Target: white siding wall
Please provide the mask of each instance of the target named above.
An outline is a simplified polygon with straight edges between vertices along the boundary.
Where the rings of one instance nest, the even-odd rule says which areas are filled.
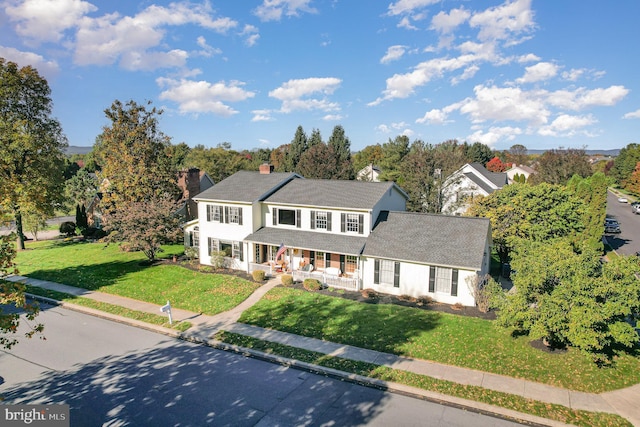
[[[262,217],[262,223],[266,226],[287,229],[325,233],[356,236],[357,237],[365,237],[369,235],[372,225],[372,219],[369,211],[363,210],[337,210],[321,208],[313,208],[287,205],[263,204],[261,209]],[[301,209],[301,224],[300,228],[294,226],[279,224],[273,224],[273,208],[293,210]],[[341,213],[346,213],[363,214],[363,234],[352,232],[341,233]],[[320,229],[311,229],[311,211],[316,211],[331,212],[331,231]]]
[[[379,292],[394,295],[408,295],[413,297],[428,296],[439,302],[450,304],[460,303],[466,306],[475,306],[475,301],[467,282],[477,275],[474,271],[463,270],[459,270],[458,281],[458,296],[452,296],[448,294],[435,292],[431,293],[428,291],[430,266],[420,264],[405,262],[401,262],[400,269],[400,278],[399,287],[395,287],[391,285],[374,284],[374,258],[363,258],[362,285],[363,289],[370,288]]]
[[[406,200],[404,196],[397,189],[392,187],[385,194],[374,207],[372,211],[372,223],[374,224],[377,219],[380,212],[383,211],[406,211]]]
[[[253,222],[252,206],[248,204],[240,204],[216,202],[206,202],[202,201],[198,203],[198,211],[200,231],[200,264],[211,265],[210,257],[208,253],[208,238],[211,237],[215,239],[234,242],[235,241],[242,242],[245,237],[253,232]],[[207,220],[207,205],[215,205],[231,207],[237,207],[242,209],[242,225],[212,221]],[[241,243],[243,247],[243,263],[238,260],[233,260],[231,268],[243,270],[248,270],[248,260],[250,256],[247,252],[247,246]]]

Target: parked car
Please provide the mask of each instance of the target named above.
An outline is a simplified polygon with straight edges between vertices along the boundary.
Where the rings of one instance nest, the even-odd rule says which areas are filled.
[[[628,199],[625,197],[619,197],[618,200],[618,202],[623,203],[628,203]]]
[[[605,226],[605,233],[608,234],[616,234],[621,233],[621,230],[619,224],[611,224]]]
[[[605,224],[604,222],[605,227],[608,226],[612,225],[613,226],[619,226],[619,224],[617,220],[613,218],[605,218]]]
[[[634,202],[632,203],[631,204],[631,209],[633,213],[639,214],[640,212],[640,202]]]

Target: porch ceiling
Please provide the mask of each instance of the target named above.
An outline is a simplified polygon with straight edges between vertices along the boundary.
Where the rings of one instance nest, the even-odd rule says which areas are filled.
[[[254,243],[265,244],[278,246],[283,243],[287,248],[295,248],[349,255],[360,255],[366,242],[366,237],[346,236],[328,233],[285,229],[268,227],[263,227],[243,240]]]

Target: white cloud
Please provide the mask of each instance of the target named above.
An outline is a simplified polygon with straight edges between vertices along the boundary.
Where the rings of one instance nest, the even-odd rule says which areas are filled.
[[[476,65],[472,65],[468,67],[467,67],[460,76],[452,78],[451,81],[452,85],[456,85],[461,81],[467,80],[475,76],[475,75],[480,69],[480,67]]]
[[[445,123],[448,115],[444,110],[438,109],[433,109],[425,113],[423,117],[416,120],[416,123],[426,123],[432,125],[441,125]]]
[[[253,92],[247,91],[243,89],[244,83],[238,81],[210,83],[206,81],[196,81],[183,79],[177,80],[166,78],[158,78],[156,81],[159,86],[167,89],[161,92],[160,99],[173,101],[179,104],[179,111],[184,114],[187,113],[211,113],[222,116],[230,116],[238,112],[224,103],[227,102],[239,102],[255,96]]]
[[[491,147],[500,141],[505,140],[509,141],[514,140],[516,136],[521,135],[523,132],[519,127],[492,127],[487,131],[478,130],[467,137],[467,140],[474,143],[479,142],[487,145]]]
[[[166,52],[138,52],[134,51],[125,53],[121,58],[120,63],[123,69],[132,70],[144,70],[148,71],[163,68],[179,68],[185,66],[188,56],[187,52],[180,50],[173,50]]]
[[[20,2],[14,0],[9,2],[5,10],[11,21],[17,22],[16,27],[16,33],[28,39],[46,42],[55,42],[62,39],[64,31],[75,26],[84,15],[96,11],[97,7],[88,2],[80,0],[27,0]]]
[[[322,120],[327,121],[339,121],[343,119],[343,116],[338,114],[328,114],[323,117]]]
[[[393,16],[412,13],[417,9],[421,9],[427,6],[431,5],[440,1],[441,0],[401,0],[390,4],[388,8],[388,15]]]
[[[475,14],[470,18],[469,23],[472,28],[479,28],[478,38],[482,41],[499,40],[511,39],[514,35],[518,35],[533,30],[534,26],[533,15],[531,8],[531,0],[518,0],[510,1],[508,0],[502,5],[488,9],[482,12]]]
[[[271,112],[270,110],[266,110],[262,109],[264,110],[253,110],[252,113],[254,115],[252,119],[250,120],[253,122],[268,121],[272,121],[273,117],[271,116]]]
[[[478,60],[478,56],[469,54],[460,56],[455,58],[438,58],[421,63],[416,66],[412,72],[405,74],[396,74],[386,80],[387,87],[383,92],[383,96],[368,104],[371,106],[380,104],[383,101],[398,98],[406,98],[414,93],[415,88],[426,84],[436,77],[441,77],[444,72],[448,72],[467,67],[473,62]]]
[[[397,27],[402,28],[409,30],[418,30],[418,28],[411,23],[411,18],[406,16],[401,19],[397,25]]]
[[[447,34],[466,21],[471,15],[471,13],[463,8],[453,9],[447,14],[446,12],[442,11],[435,15],[432,19],[431,29],[433,29],[443,34]]]
[[[627,113],[622,117],[625,119],[640,119],[640,109],[637,110],[632,112]]]
[[[199,55],[206,57],[210,57],[213,55],[221,54],[222,52],[220,49],[210,46],[207,42],[206,38],[203,36],[199,36],[197,39],[197,45],[202,49],[196,53]]]
[[[595,123],[597,120],[590,115],[586,116],[574,116],[565,114],[561,114],[547,126],[543,126],[538,130],[538,134],[545,136],[551,136],[555,137],[560,136],[570,137],[576,135],[581,128]]]
[[[59,69],[57,62],[53,61],[49,61],[40,55],[35,53],[20,51],[11,47],[0,46],[0,57],[4,58],[9,61],[15,62],[18,66],[23,67],[29,65],[37,69],[38,73],[42,76],[49,78],[58,73]]]
[[[552,63],[546,62],[540,62],[536,64],[525,68],[525,73],[523,77],[516,79],[516,82],[521,83],[528,83],[537,82],[543,80],[547,80],[557,75],[558,71],[558,66]]]
[[[608,88],[587,89],[582,87],[571,90],[560,90],[553,92],[547,94],[547,102],[555,107],[573,110],[579,110],[595,106],[610,106],[614,105],[625,97],[630,92],[625,86],[615,85]]]
[[[530,53],[528,54],[519,56],[517,59],[517,62],[522,63],[533,62],[540,61],[541,58],[534,54]]]
[[[341,79],[328,77],[326,78],[318,78],[296,79],[287,81],[281,86],[269,92],[269,96],[282,101],[281,112],[286,113],[298,110],[310,110],[333,111],[339,110],[339,105],[328,101],[324,98],[320,99],[314,98],[306,98],[312,95],[317,95],[324,96],[332,94],[341,84]]]
[[[283,15],[288,16],[299,16],[300,12],[313,13],[317,13],[316,9],[309,6],[310,0],[263,0],[263,3],[256,8],[253,12],[261,21],[280,21]]]
[[[478,85],[474,89],[476,98],[466,100],[461,103],[460,112],[469,115],[475,124],[489,120],[498,121],[525,121],[533,124],[540,125],[546,123],[548,118],[551,113],[546,106],[542,99],[537,96],[535,92],[527,92],[515,87],[502,87]]]
[[[154,55],[165,59],[158,64],[160,68],[172,63],[179,63],[177,54],[173,51],[147,53],[147,51],[161,45],[165,36],[165,27],[189,24],[194,24],[220,33],[224,33],[238,24],[229,18],[212,18],[209,4],[195,5],[188,3],[172,3],[167,7],[152,5],[133,17],[127,16],[123,17],[116,13],[104,15],[96,19],[85,17],[78,22],[78,30],[76,36],[76,48],[74,56],[75,62],[80,65],[107,65],[112,64],[122,58],[122,66],[130,67],[137,62],[126,58],[134,56],[144,57],[148,55]],[[139,61],[143,69],[153,69],[151,61]]]
[[[256,44],[260,37],[258,28],[252,25],[245,25],[241,33],[241,35],[246,37],[245,44],[250,47],[254,46]]]
[[[388,48],[387,47],[387,51],[383,58],[379,62],[383,64],[400,59],[406,51],[406,46],[400,45],[395,45]]]
[[[566,80],[572,81],[576,81],[582,76],[583,76],[586,71],[585,69],[571,69],[571,70],[563,72],[562,74],[562,78]]]

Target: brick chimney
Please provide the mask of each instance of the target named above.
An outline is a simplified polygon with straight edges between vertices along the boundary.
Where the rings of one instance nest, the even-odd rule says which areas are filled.
[[[266,163],[262,164],[261,164],[259,168],[260,174],[268,174],[272,173],[274,169],[273,165]]]

